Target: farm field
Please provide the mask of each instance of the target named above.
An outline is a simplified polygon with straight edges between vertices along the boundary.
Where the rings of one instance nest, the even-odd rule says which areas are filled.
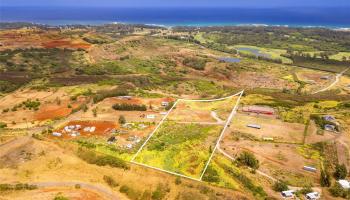
[[[284,122],[279,119],[273,116],[268,116],[252,114],[242,113],[238,112],[233,120],[232,125],[229,129],[234,133],[247,134],[247,137],[251,136],[253,138],[260,140],[264,140],[264,138],[273,138],[274,142],[291,143],[302,143],[304,137],[304,133],[305,125],[296,123],[290,123]],[[262,126],[258,129],[247,127],[250,124],[254,124]]]
[[[135,161],[144,164],[195,178],[199,178],[206,164],[215,145],[217,138],[219,137],[222,126],[214,125],[192,124],[181,124],[174,122],[164,122],[137,157],[136,157]]]
[[[285,57],[281,56],[281,55],[286,53],[286,50],[281,49],[277,49],[265,48],[255,46],[243,45],[234,45],[236,46],[232,46],[239,51],[239,52],[251,55],[260,56],[275,59],[281,59],[283,63],[287,64],[291,64],[292,62],[291,60]]]
[[[197,101],[193,101],[179,100],[179,101],[174,108],[170,113],[166,119],[167,121],[186,122],[217,122],[219,123],[228,118],[228,117],[231,112],[233,107],[238,99],[237,95],[227,99],[216,101],[205,102]]]
[[[135,156],[134,161],[153,167],[197,179],[200,179],[206,167],[207,163],[210,159],[219,137],[222,133],[223,129],[224,121],[228,120],[231,113],[240,98],[235,95],[218,100],[201,101],[191,100],[178,100],[163,123],[161,123],[159,127],[152,136],[139,151]]]

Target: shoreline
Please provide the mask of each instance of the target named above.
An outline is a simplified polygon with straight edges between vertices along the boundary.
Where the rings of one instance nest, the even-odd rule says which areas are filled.
[[[26,23],[34,25],[48,26],[51,27],[74,26],[101,26],[111,24],[139,25],[142,25],[160,27],[170,29],[174,27],[203,27],[201,28],[208,27],[273,27],[296,28],[306,28],[304,29],[313,28],[328,29],[338,31],[350,31],[350,26],[319,25],[307,25],[287,24],[283,25],[277,24],[269,24],[251,23],[247,23],[241,24],[243,23],[215,22],[210,22],[204,23],[206,22],[192,23],[164,23],[164,24],[140,22],[117,22],[113,21],[91,20],[35,20],[31,21],[19,20],[0,20],[0,24],[9,23]]]

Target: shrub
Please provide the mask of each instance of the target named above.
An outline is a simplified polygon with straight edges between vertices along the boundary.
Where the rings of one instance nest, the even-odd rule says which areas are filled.
[[[303,187],[302,189],[298,191],[298,193],[302,194],[306,195],[305,194],[313,192],[312,188],[310,187],[312,186],[306,186],[308,187]]]
[[[173,106],[174,104],[174,102],[170,102],[165,108],[165,110],[169,111]]]
[[[135,200],[139,198],[141,196],[140,192],[138,192],[131,188],[125,185],[121,186],[119,191],[122,193],[126,194],[130,199],[135,199]]]
[[[104,174],[103,179],[109,186],[113,187],[117,187],[119,184],[115,181],[113,177],[105,175]]]
[[[151,198],[152,196],[152,200],[160,200],[164,199],[164,198],[169,191],[170,193],[170,189],[165,185],[161,184],[159,184],[154,192],[153,191]]]
[[[0,129],[6,128],[7,126],[7,124],[3,122],[0,122]]]
[[[126,120],[124,116],[122,115],[121,115],[118,120],[119,122],[119,124],[125,124],[126,122]]]
[[[254,195],[254,196],[267,197],[267,195],[263,188],[261,186],[257,186],[246,176],[242,173],[234,171],[233,169],[225,165],[224,170],[234,177],[243,184],[244,187],[251,191]],[[262,199],[264,199],[263,197]]]
[[[36,185],[32,185],[25,183],[19,183],[14,185],[8,184],[0,184],[0,191],[4,191],[19,190],[32,190],[37,189],[37,186]]]
[[[113,109],[117,110],[126,111],[146,111],[147,109],[148,108],[144,105],[130,104],[123,103],[121,104],[115,104],[113,105]]]
[[[54,200],[70,200],[68,198],[61,195],[62,194],[57,194],[59,195],[55,196]]]
[[[32,101],[32,100],[29,99],[21,103],[25,106],[25,107],[31,110],[31,109],[36,110],[38,109],[41,103],[37,100]]]
[[[194,58],[185,58],[183,62],[183,65],[188,66],[197,70],[204,70],[206,65],[206,60],[202,59]]]
[[[329,191],[333,197],[341,197],[347,199],[349,199],[350,195],[350,191],[344,190],[339,183],[335,183],[329,190]]]
[[[259,167],[259,160],[257,160],[255,156],[252,153],[244,151],[244,152],[241,153],[237,159],[238,162],[242,164],[252,168],[254,169],[258,169]]]
[[[330,176],[328,172],[329,171],[323,170],[322,169],[320,176],[320,180],[322,188],[323,187],[329,187],[331,184]]]
[[[220,182],[220,178],[218,173],[213,167],[209,166],[208,167],[203,177],[203,180],[209,182],[216,182],[216,183]]]
[[[287,186],[286,182],[282,181],[277,181],[273,186],[273,190],[277,192],[280,192],[288,190],[288,184]]]
[[[176,185],[180,185],[182,182],[180,177],[176,177],[175,182]]]
[[[337,180],[340,179],[345,179],[343,178],[347,177],[347,169],[345,165],[343,164],[341,165],[337,164],[335,168],[334,176]]]
[[[78,157],[82,159],[90,164],[94,164],[100,166],[105,166],[107,165],[113,167],[120,168],[128,170],[130,168],[127,163],[123,160],[119,158],[114,157],[109,155],[97,155],[96,153],[86,149],[80,148],[79,147],[78,154],[77,152]]]
[[[97,103],[105,99],[106,98],[120,96],[124,96],[128,95],[128,91],[126,89],[120,88],[116,88],[118,89],[108,90],[101,90],[96,93],[93,97],[93,103]]]

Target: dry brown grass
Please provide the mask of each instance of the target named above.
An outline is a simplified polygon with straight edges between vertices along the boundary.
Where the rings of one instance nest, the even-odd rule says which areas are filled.
[[[78,158],[74,154],[76,148],[68,143],[60,142],[55,144],[45,141],[39,141],[35,140],[33,145],[35,150],[31,159],[24,162],[15,168],[1,168],[0,171],[1,182],[7,182],[11,183],[16,182],[39,182],[62,181],[77,181],[89,183],[105,187],[109,187],[103,180],[103,175],[107,175],[113,177],[120,186],[125,185],[132,188],[141,194],[146,190],[154,191],[159,183],[167,184],[170,188],[170,192],[167,197],[172,200],[180,193],[188,189],[200,194],[200,187],[206,187],[212,189],[214,194],[219,192],[222,196],[221,197],[229,199],[251,199],[248,195],[244,195],[238,191],[234,191],[212,187],[204,183],[183,179],[181,185],[176,185],[174,176],[135,165],[131,165],[131,169],[126,171],[121,169],[108,167],[102,167],[88,164]],[[118,187],[113,190],[116,195],[126,198],[123,194],[119,194]],[[24,197],[31,194],[30,192],[23,193]]]

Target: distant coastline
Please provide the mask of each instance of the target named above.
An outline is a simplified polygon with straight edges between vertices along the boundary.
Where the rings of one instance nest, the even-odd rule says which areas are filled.
[[[314,28],[314,27],[335,29],[340,30],[350,30],[350,8],[312,8],[311,12],[307,12],[311,8],[294,8],[272,9],[254,9],[222,8],[142,8],[72,8],[60,7],[56,8],[50,7],[0,7],[0,22],[26,22],[51,25],[53,26],[78,24],[83,25],[98,25],[114,23],[137,24],[142,24],[167,27],[180,26],[196,26],[200,27],[209,26],[270,26],[293,27]]]

